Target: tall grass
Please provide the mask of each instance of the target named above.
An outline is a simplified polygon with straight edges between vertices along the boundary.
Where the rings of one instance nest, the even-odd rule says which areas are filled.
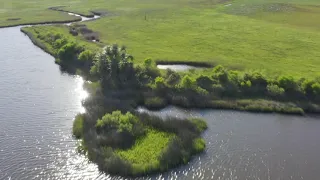
[[[159,159],[162,153],[167,146],[170,141],[174,136],[174,134],[158,131],[153,129],[149,129],[144,137],[140,138],[136,142],[130,149],[126,150],[117,150],[116,153],[118,155],[122,158],[130,163],[133,167],[133,171],[140,172],[152,171],[158,169],[160,165],[160,163]]]

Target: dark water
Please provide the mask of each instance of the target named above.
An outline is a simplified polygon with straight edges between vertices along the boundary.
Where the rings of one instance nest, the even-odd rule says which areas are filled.
[[[76,152],[76,142],[71,135],[72,122],[75,114],[83,110],[81,106],[81,100],[87,96],[82,87],[82,78],[61,73],[58,66],[54,64],[54,58],[32,45],[31,41],[16,28],[10,28],[0,29],[0,159],[0,179],[120,179],[100,173],[95,165],[87,162],[85,158]],[[257,114],[229,111],[207,110],[196,110],[186,111],[172,107],[157,112],[162,116],[172,115],[181,117],[188,116],[197,116],[205,118],[210,128],[203,135],[207,143],[206,152],[195,158],[187,165],[164,174],[151,177],[153,179],[224,179],[255,180],[300,179],[317,180],[320,167],[320,140],[320,118],[312,117],[286,116],[273,114]]]
[[[0,179],[79,179],[83,177],[92,177],[99,176],[96,166],[88,163],[84,157],[77,154],[76,149],[76,142],[71,136],[72,121],[75,114],[84,110],[81,106],[81,101],[87,94],[82,88],[83,80],[79,77],[71,76],[61,73],[58,66],[54,64],[54,58],[44,52],[32,44],[28,37],[21,33],[18,27],[0,29],[0,129]]]
[[[310,117],[288,116],[276,114],[257,114],[231,111],[211,110],[190,110],[188,111],[174,107],[169,107],[159,112],[152,112],[163,117],[169,116],[184,117],[202,117],[207,121],[209,129],[202,135],[208,144],[205,153],[200,156],[195,158],[186,166],[174,170],[161,176],[165,179],[194,179],[255,180],[277,180],[302,179],[314,180],[319,179],[320,161],[320,143],[319,139],[320,131],[320,117]]]

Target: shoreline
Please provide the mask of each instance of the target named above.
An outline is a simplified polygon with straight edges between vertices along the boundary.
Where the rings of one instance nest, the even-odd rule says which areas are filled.
[[[169,106],[175,106],[187,109],[206,109],[233,110],[245,112],[264,113],[273,113],[286,114],[297,115],[302,116],[300,115],[316,114],[320,114],[320,108],[313,110],[306,108],[295,106],[295,111],[283,111],[285,107],[294,107],[291,105],[285,105],[294,102],[286,102],[276,101],[267,99],[244,99],[238,98],[240,99],[228,99],[230,100],[223,99],[219,99],[213,100],[203,106],[199,106],[191,104],[192,105],[185,105],[174,103],[167,103],[164,105],[156,106],[158,105],[153,105],[149,106],[144,103],[138,105],[144,106],[150,110],[160,110]],[[39,41],[37,41],[37,38],[33,37],[33,34],[32,34],[22,28],[19,30],[29,37],[33,44],[54,57],[57,58],[55,54],[46,48],[46,46]],[[259,104],[258,108],[245,108],[251,104],[248,103],[244,103],[240,101],[247,101],[254,104]],[[283,109],[275,109],[279,103]],[[267,103],[265,106],[261,105],[261,100]],[[274,104],[274,106],[270,109],[267,105]],[[82,77],[86,79],[88,77]],[[200,64],[196,62],[195,64]],[[173,62],[173,64],[177,62]],[[54,62],[57,64],[59,63]],[[193,63],[188,63],[191,64]]]
[[[192,144],[188,144],[186,140],[189,138],[182,136],[178,137],[187,143],[180,147],[186,147],[188,152],[186,157],[179,154],[177,158],[187,158],[187,160],[180,160],[171,162],[169,158],[164,162],[168,164],[166,167],[161,166],[154,166],[147,163],[143,163],[138,167],[133,166],[129,160],[120,158],[117,153],[117,149],[110,151],[115,161],[119,169],[116,168],[111,171],[110,163],[100,160],[106,158],[102,151],[96,151],[96,148],[107,147],[114,147],[110,145],[103,146],[99,145],[100,141],[96,136],[105,136],[105,138],[111,138],[107,135],[103,134],[99,134],[104,128],[109,126],[107,118],[113,115],[113,112],[120,110],[124,111],[131,112],[131,107],[136,109],[138,104],[152,110],[160,110],[171,105],[182,108],[189,109],[221,109],[263,113],[274,113],[298,115],[306,115],[305,110],[299,107],[297,103],[283,102],[272,100],[268,100],[268,98],[253,99],[244,99],[236,98],[227,100],[222,98],[214,99],[207,99],[211,96],[201,96],[192,90],[193,94],[180,94],[176,92],[171,96],[164,96],[159,98],[165,101],[159,104],[155,103],[145,104],[148,98],[152,99],[157,97],[156,90],[148,88],[131,89],[133,94],[137,93],[141,95],[143,99],[135,97],[123,97],[123,95],[116,96],[112,96],[112,92],[119,93],[111,87],[110,91],[106,91],[101,94],[102,101],[106,101],[101,106],[105,108],[102,113],[92,107],[96,105],[99,106],[99,102],[94,100],[100,96],[87,90],[93,100],[87,104],[83,104],[86,110],[91,109],[87,113],[76,116],[73,127],[78,134],[75,136],[82,139],[82,147],[88,158],[98,165],[101,168],[112,175],[118,174],[124,177],[138,177],[144,175],[157,173],[166,171],[186,163],[195,155],[203,151],[205,147],[205,142],[201,138],[201,134],[204,130],[200,131],[196,130],[192,136],[191,142],[195,141],[199,138],[200,148],[198,149]],[[177,137],[180,132],[175,132],[174,129],[179,129],[179,131],[184,131],[186,127],[182,127],[174,121],[168,121],[164,124],[160,125],[163,129],[156,129],[159,125],[160,121],[154,117],[145,117],[145,115],[137,113],[129,115],[123,113],[118,116],[125,118],[128,116],[136,118],[142,122],[141,130],[147,132],[149,127],[154,128],[158,132],[162,131],[168,133],[176,133]],[[50,50],[51,45],[43,44],[41,38],[39,39],[36,32],[28,32],[27,29],[21,28],[20,31],[29,37],[33,44],[52,56],[58,58],[54,48]],[[186,99],[186,101],[177,101],[173,100],[174,94]],[[69,66],[83,70],[71,60]],[[168,157],[175,153],[162,149],[162,153],[166,153]],[[137,139],[142,137],[146,139],[148,135],[131,136]],[[196,126],[196,124],[190,124],[188,119],[182,120],[190,126]],[[188,62],[194,64],[208,66],[210,65],[203,63],[198,63]],[[89,79],[90,75],[80,75],[85,79]],[[172,143],[164,145],[168,148],[175,145]],[[149,96],[146,94],[149,90],[153,96]],[[180,152],[185,149],[178,147],[174,147],[179,149]],[[104,106],[111,106],[109,111]],[[138,126],[135,121],[131,126]],[[61,65],[55,61],[55,63],[63,67],[63,61]],[[91,115],[95,116],[95,118],[87,117]],[[99,124],[100,130],[96,129]],[[318,108],[316,112],[320,112]],[[125,141],[120,143],[128,143]],[[96,121],[101,122],[96,124]],[[135,105],[130,103],[137,103]]]
[[[320,107],[313,109],[303,108],[305,107],[289,104],[292,102],[282,102],[264,99],[232,99],[228,100],[222,99],[217,100],[213,100],[208,102],[203,105],[199,105],[189,104],[188,105],[177,103],[171,102],[167,102],[161,105],[157,104],[149,104],[141,103],[136,107],[142,106],[149,110],[154,111],[159,111],[168,107],[173,106],[181,108],[188,110],[192,109],[205,110],[232,110],[242,112],[244,112],[270,114],[274,113],[288,115],[306,116],[311,115],[320,115]],[[312,106],[312,104],[307,104],[304,106]]]
[[[15,24],[11,25],[7,25],[1,26],[0,24],[0,29],[3,28],[17,27],[22,26],[29,26],[46,25],[63,24],[69,23],[80,22],[82,21],[82,18],[78,16],[73,16],[76,18],[72,20],[66,20],[50,21],[36,22]],[[98,19],[99,18],[94,19],[95,16],[97,16],[101,17],[102,15],[102,14],[95,12],[91,11],[89,12],[93,14],[91,15],[87,15],[83,14],[75,13],[71,11],[62,10],[60,9],[56,9],[56,7],[50,7],[47,9],[54,11],[66,13],[68,14],[69,13],[75,14],[88,18],[92,18],[90,21]],[[60,7],[67,7],[65,6],[57,6]],[[74,15],[70,15],[68,16],[72,16]]]
[[[0,26],[0,29],[3,28],[17,27],[22,26],[30,26],[45,25],[63,24],[77,22],[81,22],[82,19],[79,16],[79,19],[74,20],[70,20],[54,21],[47,21],[35,23],[23,23],[15,25],[12,25]]]

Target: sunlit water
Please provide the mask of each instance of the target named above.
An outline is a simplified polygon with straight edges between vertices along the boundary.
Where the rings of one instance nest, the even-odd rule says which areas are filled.
[[[85,157],[76,152],[77,141],[72,138],[71,134],[73,118],[79,112],[84,111],[80,102],[88,95],[82,88],[83,80],[79,77],[61,73],[58,66],[54,64],[54,58],[33,45],[29,39],[20,32],[19,28],[10,28],[0,29],[0,140],[0,179],[111,179],[122,179],[104,174],[98,171],[96,165],[89,163]],[[203,135],[207,143],[206,151],[202,154],[193,158],[189,164],[160,175],[145,177],[137,179],[199,179],[252,180],[303,179],[314,180],[318,179],[318,171],[320,167],[320,143],[319,139],[320,129],[319,117],[310,117],[288,116],[273,114],[256,114],[230,111],[210,110],[194,110],[186,111],[172,106],[155,113],[163,117],[170,115],[180,117],[202,117],[207,121],[209,128]]]
[[[199,67],[188,65],[181,64],[165,65],[159,65],[161,64],[157,65],[157,68],[160,69],[169,69],[175,71],[185,71],[193,69],[201,69],[201,67]]]
[[[71,76],[67,74],[61,73],[58,66],[54,64],[54,58],[33,45],[27,36],[23,35],[17,27],[11,28],[0,29],[1,36],[0,37],[0,107],[0,179],[74,179],[99,176],[96,166],[87,162],[87,160],[76,152],[76,142],[71,135],[72,124],[75,114],[84,110],[80,101],[89,95],[82,88],[83,81],[81,77]]]

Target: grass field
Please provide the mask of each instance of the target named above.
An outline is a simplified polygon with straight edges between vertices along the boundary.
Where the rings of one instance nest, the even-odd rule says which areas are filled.
[[[28,0],[24,1],[12,0],[4,0],[4,8],[0,9],[0,26],[11,24],[26,22],[53,20],[64,20],[71,17],[59,12],[47,10],[48,7],[64,5],[64,9],[89,15],[91,11],[105,12],[105,16],[97,21],[87,22],[88,27],[100,33],[101,40],[106,43],[116,43],[127,46],[129,53],[135,56],[136,62],[141,62],[148,57],[161,60],[188,61],[202,61],[238,69],[252,69],[264,71],[271,75],[283,74],[297,76],[312,76],[319,75],[320,61],[320,26],[318,22],[320,15],[320,1],[314,0],[299,1],[295,0],[279,0],[275,1],[259,0],[239,0],[231,1],[203,0],[199,1],[191,0],[153,0],[149,1],[143,0],[127,0],[123,1],[109,0],[77,0],[65,2],[61,0],[54,1],[50,0]],[[9,18],[21,18],[21,20],[6,20]],[[42,16],[37,15],[42,12]]]
[[[22,29],[33,34],[37,36],[42,36],[44,37],[48,34],[62,34],[67,40],[71,42],[72,41],[77,43],[80,45],[84,46],[88,49],[94,51],[98,51],[103,46],[99,43],[94,43],[90,41],[86,41],[83,36],[79,35],[78,36],[74,36],[69,33],[69,28],[65,26],[61,25],[56,25],[52,26],[41,26],[23,27]],[[57,50],[53,47],[45,42],[40,40],[48,49],[51,53],[51,54],[55,54]]]
[[[174,136],[174,135],[169,133],[157,131],[155,130],[148,130],[146,136],[139,139],[131,149],[127,150],[117,150],[116,152],[119,156],[127,161],[135,167],[141,169],[152,168],[156,169],[160,164],[159,160],[162,153],[164,152],[170,141]]]

